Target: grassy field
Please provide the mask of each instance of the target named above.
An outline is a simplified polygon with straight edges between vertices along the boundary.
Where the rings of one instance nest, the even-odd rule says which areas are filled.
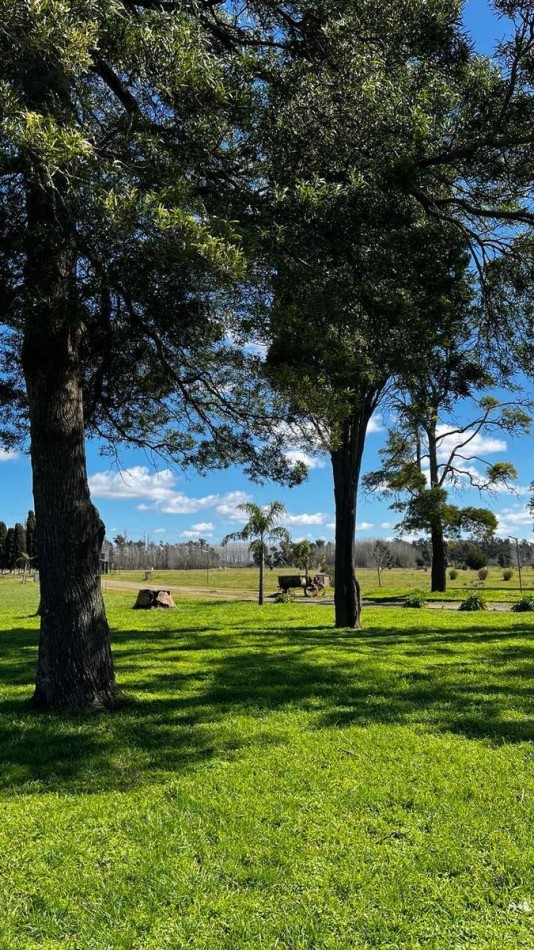
[[[204,590],[230,590],[248,592],[258,590],[258,570],[251,568],[222,570],[211,569],[209,573],[209,585],[206,570],[176,571],[154,571],[150,583]],[[448,589],[446,594],[429,595],[429,599],[461,599],[474,589],[481,591],[488,601],[512,601],[519,598],[519,583],[517,569],[509,581],[504,581],[502,569],[491,567],[486,581],[480,581],[476,571],[458,571],[458,577],[453,580],[448,579]],[[423,570],[392,569],[383,572],[379,588],[375,569],[361,569],[357,572],[365,598],[376,599],[384,597],[401,597],[415,589],[430,591],[430,573]],[[273,593],[277,588],[279,574],[301,573],[296,567],[265,572],[266,593]],[[122,571],[110,577],[143,585],[144,571]],[[534,567],[525,567],[522,572],[524,590],[534,593]]]
[[[122,701],[112,714],[38,715],[27,709],[36,658],[36,586],[0,581],[0,810],[0,947],[128,950],[278,948],[297,950],[353,948],[534,948],[534,848],[533,667],[532,622],[528,615],[473,614],[369,608],[363,632],[333,631],[330,606],[228,604],[185,601],[176,612],[132,612],[130,591],[106,594]]]

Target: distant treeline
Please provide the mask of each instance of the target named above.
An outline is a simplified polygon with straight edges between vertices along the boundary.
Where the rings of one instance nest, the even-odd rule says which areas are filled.
[[[179,570],[248,567],[256,565],[247,543],[238,541],[225,545],[208,543],[205,539],[171,544],[149,540],[131,540],[119,534],[113,540],[104,542],[103,554],[111,570],[143,570],[149,568]],[[410,542],[398,539],[388,541],[370,539],[356,542],[354,552],[355,568],[376,568],[379,564],[383,568],[425,569],[431,565],[431,546],[428,540],[420,539]],[[517,562],[516,546],[510,540],[495,537],[484,541],[472,539],[450,541],[447,546],[447,558],[450,566],[477,569],[486,565],[505,567],[515,566]],[[333,574],[335,542],[318,539],[314,541],[289,542],[267,547],[265,560],[268,568],[296,567],[325,570]],[[30,510],[25,524],[17,523],[10,527],[0,520],[0,570],[4,572],[38,567],[35,514]],[[523,539],[518,546],[522,566],[534,564],[534,546]]]
[[[180,570],[223,568],[250,567],[256,563],[246,542],[233,542],[225,546],[209,543],[204,539],[173,544],[148,540],[130,540],[120,535],[111,542],[106,542],[104,549],[111,570],[143,570],[147,568]],[[516,565],[516,549],[508,539],[494,538],[484,541],[470,539],[448,542],[448,561],[451,566],[479,568],[487,564],[504,567]],[[423,569],[431,565],[431,546],[428,540],[420,539],[410,542],[396,539],[380,542],[379,560],[388,568]],[[266,564],[268,568],[304,567],[302,543],[289,543],[266,549]],[[309,556],[308,567],[333,572],[335,547],[333,542],[319,539],[307,543]],[[370,539],[356,542],[354,550],[356,568],[377,568],[377,540]],[[522,564],[532,564],[534,551],[526,540],[520,543],[520,556]],[[387,557],[384,558],[383,548],[387,548]]]
[[[34,513],[30,510],[25,524],[17,523],[9,528],[4,521],[0,521],[0,571],[12,571],[16,569],[23,569],[28,567],[37,568],[36,522]]]

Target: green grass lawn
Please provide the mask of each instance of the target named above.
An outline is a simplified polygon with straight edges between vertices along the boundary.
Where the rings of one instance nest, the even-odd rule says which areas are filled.
[[[534,948],[534,889],[533,624],[528,614],[473,614],[369,608],[362,632],[334,631],[331,606],[230,604],[184,601],[176,612],[133,612],[131,591],[106,594],[122,701],[114,713],[61,716],[37,714],[27,709],[36,658],[36,587],[0,581],[0,880],[0,947],[132,950],[274,948],[437,948]]]
[[[459,569],[457,578],[453,580],[447,579],[448,590],[446,594],[430,594],[430,572],[422,570],[394,569],[383,571],[379,587],[376,571],[372,569],[359,569],[357,573],[364,597],[375,599],[404,596],[415,588],[428,592],[430,599],[443,599],[460,600],[474,590],[479,590],[488,601],[513,601],[519,599],[519,583],[517,569],[509,581],[504,581],[502,568],[490,567],[486,581],[480,581],[476,571]],[[207,589],[240,591],[245,592],[256,591],[258,586],[258,570],[253,568],[235,568],[231,569],[209,569],[209,586],[206,570],[154,571],[150,583],[156,584],[197,588],[201,591]],[[274,592],[277,588],[279,574],[301,573],[298,568],[283,568],[265,572],[265,587],[268,594]],[[145,584],[143,571],[122,571],[109,578]],[[522,569],[524,590],[530,593],[534,593],[534,568],[529,566]],[[297,592],[296,597],[303,596]]]

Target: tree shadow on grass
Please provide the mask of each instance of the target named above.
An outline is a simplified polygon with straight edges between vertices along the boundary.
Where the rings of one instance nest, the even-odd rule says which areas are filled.
[[[286,741],[269,712],[297,710],[306,728],[317,729],[384,724],[392,726],[411,725],[436,733],[448,732],[501,744],[533,739],[531,689],[534,651],[525,638],[533,629],[527,624],[504,630],[478,624],[463,630],[402,629],[378,628],[357,632],[297,626],[224,633],[203,626],[144,632],[129,630],[113,635],[118,677],[126,693],[111,713],[38,714],[28,709],[36,661],[37,632],[19,628],[1,636],[0,692],[0,790],[15,792],[60,791],[84,793],[113,789],[125,790],[145,780],[159,781],[215,758],[231,758],[242,754],[246,747]],[[227,726],[241,715],[239,735]]]

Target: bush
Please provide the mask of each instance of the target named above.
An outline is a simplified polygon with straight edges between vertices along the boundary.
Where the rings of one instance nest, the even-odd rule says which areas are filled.
[[[474,593],[468,596],[460,605],[459,610],[472,612],[486,610],[486,604],[482,597],[478,594]]]
[[[503,580],[508,581],[512,579],[514,573],[513,570],[508,568],[508,569],[503,570]]]
[[[280,603],[287,604],[293,602],[293,595],[288,591],[277,591],[274,597],[274,603]]]
[[[515,603],[513,605],[511,609],[514,612],[534,612],[534,595],[527,595]]]
[[[403,607],[408,608],[419,609],[425,606],[426,599],[424,593],[420,591],[413,591],[404,598]]]
[[[481,568],[478,572],[478,575],[479,579],[483,581],[487,579],[489,573],[488,569],[484,567],[485,568]]]
[[[488,559],[486,555],[478,548],[474,545],[470,545],[466,554],[465,560],[468,567],[473,570],[478,570],[486,566]]]
[[[458,576],[458,571],[455,569],[451,569],[449,572],[449,577],[451,580],[455,580]]]

